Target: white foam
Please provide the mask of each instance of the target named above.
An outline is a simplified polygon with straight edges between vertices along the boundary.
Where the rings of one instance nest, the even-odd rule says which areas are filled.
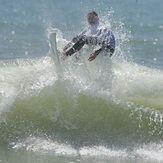
[[[135,153],[139,156],[145,158],[149,160],[159,161],[162,162],[163,160],[163,142],[158,143],[160,144],[153,143],[147,144],[149,145],[144,145],[136,150]]]
[[[128,148],[123,149],[113,148],[109,148],[104,146],[98,145],[100,146],[95,146],[89,147],[89,146],[76,149],[69,144],[67,143],[59,143],[55,141],[49,140],[51,139],[46,140],[41,138],[31,137],[21,142],[11,144],[13,149],[27,149],[25,150],[41,153],[48,154],[48,155],[67,156],[76,157],[80,156],[82,160],[83,157],[89,158],[93,158],[110,159],[114,158],[122,160],[129,159],[133,160],[132,159],[136,160],[137,158],[140,162],[140,160],[153,161],[163,161],[163,142],[158,143],[152,143],[133,148],[132,150],[126,149]]]

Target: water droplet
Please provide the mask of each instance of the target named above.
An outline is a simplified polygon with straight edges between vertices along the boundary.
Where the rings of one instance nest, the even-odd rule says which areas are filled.
[[[12,31],[11,34],[14,35],[15,33],[15,31]]]

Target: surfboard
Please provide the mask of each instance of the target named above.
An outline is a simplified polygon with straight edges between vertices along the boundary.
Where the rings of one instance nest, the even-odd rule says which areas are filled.
[[[49,55],[52,59],[54,61],[56,69],[58,75],[61,76],[62,72],[62,67],[61,66],[60,59],[57,48],[56,35],[56,33],[51,33],[49,39],[50,44]]]

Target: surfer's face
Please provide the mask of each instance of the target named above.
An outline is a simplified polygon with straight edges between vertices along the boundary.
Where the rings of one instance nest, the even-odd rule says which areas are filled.
[[[87,17],[88,23],[92,25],[97,23],[97,22],[99,19],[96,15],[92,14],[88,14]]]

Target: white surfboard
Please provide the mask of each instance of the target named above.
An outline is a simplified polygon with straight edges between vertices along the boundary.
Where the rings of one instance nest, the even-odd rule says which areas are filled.
[[[51,33],[50,36],[49,40],[50,44],[49,55],[53,60],[55,64],[57,73],[59,76],[62,76],[62,69],[60,61],[60,59],[57,49],[56,37],[56,33]]]

